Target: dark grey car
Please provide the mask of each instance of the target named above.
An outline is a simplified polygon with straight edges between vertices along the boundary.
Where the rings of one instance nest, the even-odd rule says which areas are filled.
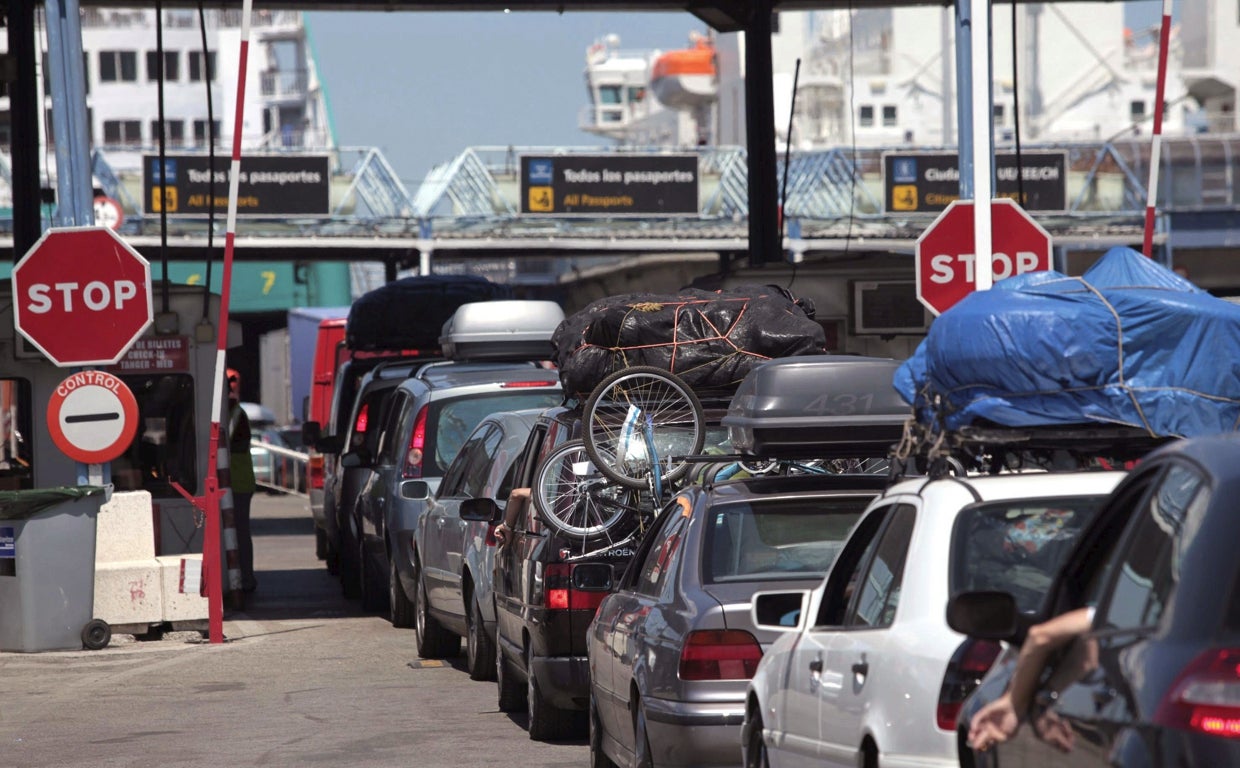
[[[377,441],[377,453],[359,497],[353,525],[359,545],[359,584],[364,608],[378,611],[386,601],[392,623],[399,627],[415,627],[415,600],[419,581],[414,572],[416,553],[415,533],[429,497],[473,429],[484,418],[495,412],[546,407],[559,403],[562,398],[557,375],[529,362],[460,362],[442,361],[425,365],[397,384],[385,407],[386,418]]]

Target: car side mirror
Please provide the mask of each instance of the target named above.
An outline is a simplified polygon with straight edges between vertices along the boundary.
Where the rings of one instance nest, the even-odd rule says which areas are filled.
[[[1014,640],[1021,632],[1021,618],[1014,596],[1002,591],[973,591],[956,594],[949,599],[947,607],[947,624],[955,631],[976,639],[995,640]]]
[[[579,563],[572,568],[571,577],[572,589],[586,591],[600,591],[609,592],[613,589],[614,573],[611,565],[607,563]]]
[[[754,594],[751,609],[751,619],[754,626],[759,629],[780,632],[799,631],[805,626],[810,590],[788,590],[782,591],[758,592]]]
[[[458,511],[461,519],[472,522],[499,523],[503,516],[502,511],[494,499],[483,497],[463,500]]]
[[[400,496],[405,499],[419,501],[428,499],[430,495],[430,491],[428,483],[423,480],[408,480],[401,483],[400,488]]]
[[[320,435],[316,448],[319,452],[326,454],[339,454],[343,447],[344,438],[340,435]]]
[[[318,449],[318,443],[322,437],[321,425],[315,421],[309,421],[302,424],[302,441],[305,446]]]

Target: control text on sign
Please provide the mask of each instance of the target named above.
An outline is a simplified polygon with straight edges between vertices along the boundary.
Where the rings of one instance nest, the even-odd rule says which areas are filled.
[[[93,281],[82,285],[76,282],[60,282],[52,284],[36,283],[29,286],[27,294],[29,299],[26,309],[32,313],[41,314],[49,312],[56,307],[54,293],[59,294],[60,310],[67,312],[74,312],[80,307],[95,312],[111,308],[121,311],[127,302],[138,296],[138,285],[131,280],[114,280],[111,284],[101,281]]]

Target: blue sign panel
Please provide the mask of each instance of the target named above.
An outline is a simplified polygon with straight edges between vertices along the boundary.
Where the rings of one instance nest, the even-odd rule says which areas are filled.
[[[531,159],[529,163],[528,180],[531,185],[541,184],[542,185],[550,185],[553,181],[553,161],[542,159],[544,160]]]
[[[0,527],[0,559],[15,559],[15,527]]]
[[[900,157],[893,160],[893,175],[895,183],[913,183],[917,181],[917,159],[910,157]]]

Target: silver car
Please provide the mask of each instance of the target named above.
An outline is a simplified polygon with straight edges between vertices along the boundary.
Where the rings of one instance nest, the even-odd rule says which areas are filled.
[[[883,476],[814,474],[752,478],[684,489],[663,509],[614,592],[604,599],[590,628],[587,647],[591,680],[590,735],[593,765],[738,766],[746,687],[765,649],[780,635],[776,632],[755,630],[749,614],[753,592],[768,588],[809,589],[821,581],[854,523],[887,482]]]

